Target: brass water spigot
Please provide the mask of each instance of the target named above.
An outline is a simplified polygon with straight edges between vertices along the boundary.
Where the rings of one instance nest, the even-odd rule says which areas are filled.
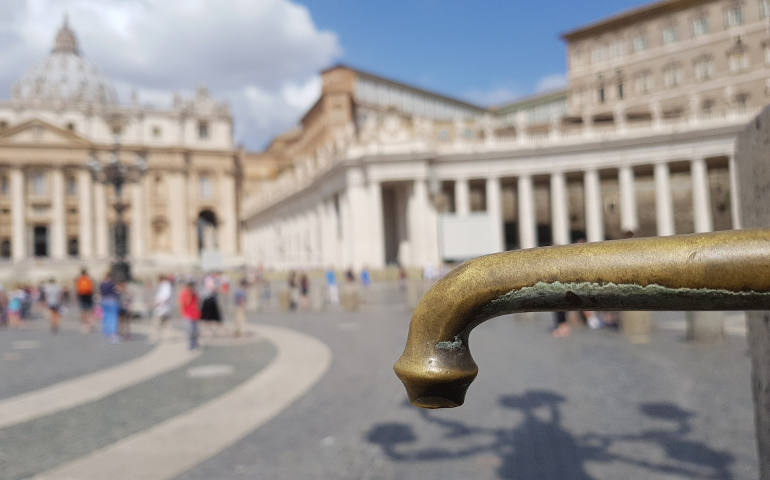
[[[493,317],[516,312],[579,310],[770,310],[770,230],[762,229],[609,241],[512,251],[475,258],[458,266],[435,284],[422,298],[413,312],[405,350],[394,366],[397,375],[405,385],[409,399],[414,405],[427,408],[455,407],[462,404],[468,387],[479,371],[469,351],[469,334],[474,327]]]

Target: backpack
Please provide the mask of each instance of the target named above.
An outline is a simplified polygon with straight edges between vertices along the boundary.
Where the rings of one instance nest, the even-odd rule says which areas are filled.
[[[78,278],[76,285],[76,291],[78,295],[91,295],[93,292],[93,284],[90,278],[85,275],[83,275]]]

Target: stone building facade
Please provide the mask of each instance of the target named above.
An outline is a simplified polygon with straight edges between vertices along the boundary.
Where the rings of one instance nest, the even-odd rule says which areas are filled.
[[[276,138],[263,155],[275,165],[274,178],[242,202],[242,246],[247,262],[275,268],[338,267],[379,268],[389,264],[424,267],[507,249],[636,236],[665,235],[740,227],[735,165],[733,161],[735,134],[770,99],[770,28],[767,0],[665,0],[602,20],[564,35],[567,46],[567,87],[494,108],[483,108],[342,65],[324,71],[321,97],[302,119],[298,128]]]
[[[15,278],[69,275],[82,266],[91,266],[99,275],[114,256],[114,188],[94,182],[86,166],[92,158],[107,163],[119,145],[118,159],[127,164],[141,157],[149,168],[139,183],[127,185],[123,193],[128,227],[128,251],[138,273],[196,268],[202,252],[213,252],[223,265],[239,263],[238,197],[240,188],[240,153],[232,144],[232,117],[227,106],[213,99],[205,88],[199,88],[192,99],[175,96],[169,109],[158,109],[140,105],[135,95],[128,104],[119,103],[114,89],[97,68],[82,55],[75,34],[64,21],[49,56],[18,79],[9,100],[0,101],[0,257],[2,278]]]

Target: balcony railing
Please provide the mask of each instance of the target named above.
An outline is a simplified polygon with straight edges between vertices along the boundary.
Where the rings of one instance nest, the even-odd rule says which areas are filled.
[[[578,126],[567,128],[551,126],[547,132],[520,136],[512,135],[498,136],[493,134],[482,140],[461,138],[454,141],[438,141],[434,139],[414,139],[410,141],[391,144],[379,142],[361,143],[349,137],[343,146],[338,142],[336,149],[326,149],[317,151],[315,156],[300,159],[294,164],[294,168],[286,170],[275,179],[264,184],[262,189],[244,202],[244,214],[248,217],[278,203],[310,186],[320,176],[346,160],[370,156],[418,153],[445,154],[503,151],[553,146],[566,146],[595,141],[649,136],[665,131],[689,131],[726,125],[746,123],[760,108],[739,107],[730,110],[664,119],[639,122],[627,122],[621,127],[612,123],[588,129]]]

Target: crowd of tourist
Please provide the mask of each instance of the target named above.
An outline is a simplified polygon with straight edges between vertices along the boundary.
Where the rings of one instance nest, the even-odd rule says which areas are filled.
[[[198,348],[201,328],[204,335],[217,336],[223,334],[224,311],[220,302],[221,298],[231,307],[235,336],[245,334],[247,292],[248,282],[243,278],[232,293],[227,278],[219,274],[207,274],[201,278],[185,277],[161,274],[153,285],[134,281],[118,283],[108,271],[99,282],[84,268],[71,284],[61,283],[52,278],[37,285],[18,284],[8,291],[0,285],[0,327],[19,328],[27,321],[40,314],[47,316],[51,333],[58,333],[63,312],[79,310],[80,330],[85,334],[98,331],[109,343],[118,343],[131,337],[130,325],[135,316],[153,318],[152,341],[163,341],[166,336],[168,321],[176,316],[185,321],[190,349]]]

